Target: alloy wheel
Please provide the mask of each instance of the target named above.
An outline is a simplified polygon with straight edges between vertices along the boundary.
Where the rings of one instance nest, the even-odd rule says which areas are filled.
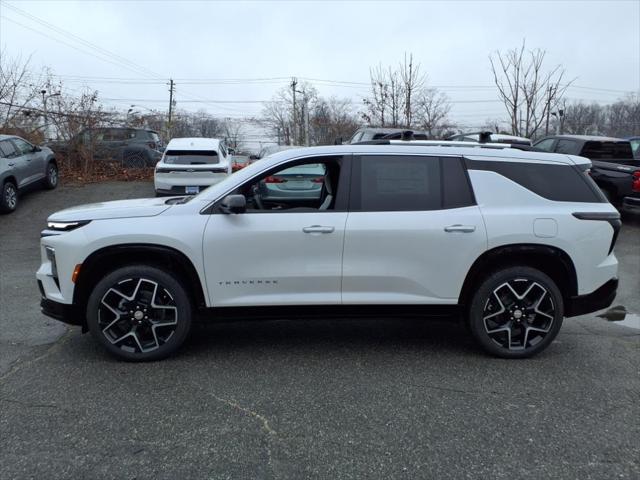
[[[5,203],[9,209],[15,209],[17,202],[17,193],[15,188],[12,183],[8,183],[5,187]]]
[[[157,282],[146,278],[139,277],[125,279],[108,289],[102,298],[98,310],[98,324],[102,333],[110,343],[127,353],[146,353],[156,350],[166,343],[175,333],[178,323],[178,309],[175,301],[168,289]]]
[[[52,164],[52,165],[49,166],[49,170],[48,174],[49,178],[49,184],[52,186],[56,186],[58,181],[58,171],[56,166]]]
[[[483,322],[485,330],[491,340],[501,347],[508,350],[525,350],[535,346],[544,339],[551,329],[554,323],[556,307],[548,290],[538,282],[525,278],[517,278],[503,283],[493,290],[485,302],[483,313]]]

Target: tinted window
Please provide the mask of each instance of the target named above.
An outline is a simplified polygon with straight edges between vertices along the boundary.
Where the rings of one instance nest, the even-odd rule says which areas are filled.
[[[560,139],[557,143],[555,149],[555,153],[572,154],[577,154],[579,153],[578,149],[578,145],[576,141],[564,139]]]
[[[7,158],[12,158],[18,155],[18,153],[16,149],[10,141],[6,140],[4,141],[0,141],[0,156]]]
[[[534,146],[539,149],[550,152],[553,146],[554,140],[555,139],[546,139],[536,143]]]
[[[441,192],[440,159],[436,157],[404,156],[396,156],[365,156],[361,157],[352,195],[352,209],[367,211],[418,211],[441,209]]]
[[[542,164],[515,162],[478,161],[467,160],[467,167],[471,169],[492,171],[504,176],[542,197],[555,201],[578,202],[603,202],[602,197],[590,178],[585,175],[579,168],[569,165]]]
[[[633,155],[630,143],[628,142],[610,142],[590,141],[585,143],[581,155],[591,159],[599,160],[614,159],[632,159]]]
[[[443,208],[458,208],[473,205],[475,204],[475,199],[461,158],[441,158],[443,194]]]

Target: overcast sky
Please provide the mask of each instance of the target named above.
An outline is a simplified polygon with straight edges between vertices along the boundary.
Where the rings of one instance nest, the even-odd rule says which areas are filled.
[[[14,1],[0,3],[0,43],[8,56],[32,56],[33,67],[49,66],[72,90],[87,85],[98,90],[105,103],[125,109],[132,103],[143,107],[166,109],[168,93],[165,83],[170,77],[176,78],[178,107],[193,110],[202,108],[216,114],[235,117],[260,112],[260,103],[207,103],[206,100],[247,101],[268,99],[293,76],[332,81],[313,82],[321,94],[351,97],[357,105],[366,93],[370,66],[398,64],[405,52],[412,53],[431,84],[445,91],[454,104],[452,120],[478,127],[485,119],[505,116],[493,85],[488,56],[492,51],[517,47],[525,37],[528,47],[546,49],[548,67],[561,63],[577,86],[568,90],[568,98],[606,103],[631,91],[640,91],[640,0],[618,1],[558,1],[340,2],[86,1]],[[244,79],[234,84],[210,82],[217,79]],[[199,79],[208,79],[210,84],[196,84]],[[137,79],[134,83],[114,79]]]

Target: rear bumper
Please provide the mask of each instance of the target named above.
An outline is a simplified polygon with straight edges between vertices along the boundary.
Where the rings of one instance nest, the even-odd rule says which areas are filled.
[[[565,311],[565,317],[571,317],[587,314],[609,307],[613,302],[616,296],[619,282],[617,278],[613,278],[596,290],[590,294],[572,297],[566,306]]]
[[[628,207],[633,207],[640,208],[640,194],[636,195],[638,196],[629,196],[624,198],[623,201],[623,206]]]

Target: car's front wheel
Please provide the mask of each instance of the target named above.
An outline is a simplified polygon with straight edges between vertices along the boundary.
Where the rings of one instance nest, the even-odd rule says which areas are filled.
[[[47,167],[46,176],[44,181],[44,185],[46,189],[54,189],[57,187],[59,179],[59,171],[57,165],[54,161],[50,161]]]
[[[129,361],[148,361],[162,359],[172,354],[180,347],[187,337],[191,327],[192,307],[190,298],[179,280],[171,274],[155,267],[143,265],[136,265],[115,270],[97,283],[89,298],[87,308],[87,325],[93,336],[111,353],[121,359]]]
[[[15,184],[10,181],[6,181],[2,186],[0,193],[0,213],[8,213],[12,212],[16,209],[18,202],[18,192]]]
[[[528,267],[509,267],[497,271],[487,277],[480,285],[473,297],[469,309],[469,326],[474,337],[485,350],[493,355],[505,358],[527,358],[544,350],[558,334],[562,324],[564,313],[563,299],[560,290],[551,278],[539,270]]]

